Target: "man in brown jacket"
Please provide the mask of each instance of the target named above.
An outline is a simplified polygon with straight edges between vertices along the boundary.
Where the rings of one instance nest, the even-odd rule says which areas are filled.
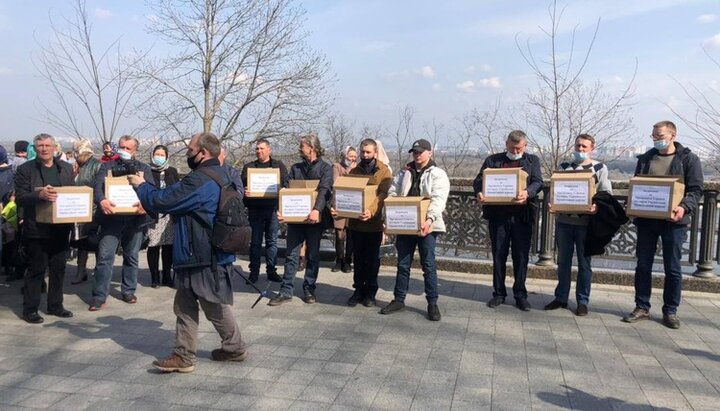
[[[363,213],[358,219],[350,219],[348,224],[353,247],[354,265],[353,286],[355,291],[346,303],[350,306],[355,306],[360,303],[367,307],[375,306],[375,298],[378,288],[378,276],[380,264],[380,257],[379,253],[383,235],[383,229],[382,212],[384,200],[387,196],[392,180],[391,172],[387,165],[377,160],[377,143],[372,139],[364,139],[360,145],[360,155],[361,161],[350,171],[349,175],[358,175],[371,177],[367,185],[377,185],[376,200]]]

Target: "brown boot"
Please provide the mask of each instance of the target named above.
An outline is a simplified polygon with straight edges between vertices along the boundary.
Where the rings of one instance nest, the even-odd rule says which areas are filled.
[[[172,372],[189,373],[195,370],[195,365],[191,363],[184,360],[179,356],[174,353],[164,359],[154,361],[152,364],[155,368],[164,372]]]

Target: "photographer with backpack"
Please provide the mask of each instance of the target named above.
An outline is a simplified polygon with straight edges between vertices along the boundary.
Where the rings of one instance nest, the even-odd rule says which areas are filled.
[[[212,351],[211,356],[214,361],[243,361],[247,355],[240,331],[231,309],[233,296],[230,276],[235,255],[231,252],[238,215],[233,215],[233,209],[241,211],[242,187],[236,187],[218,159],[221,150],[219,138],[210,133],[199,133],[192,136],[186,154],[188,165],[192,171],[180,182],[159,190],[136,175],[129,175],[128,180],[136,189],[138,197],[147,213],[166,213],[174,216],[173,265],[175,269],[177,289],[174,302],[174,311],[177,317],[175,349],[169,357],[152,362],[154,367],[165,372],[192,372],[195,367],[198,340],[199,306],[203,310],[207,319],[212,323],[222,339],[221,348]]]

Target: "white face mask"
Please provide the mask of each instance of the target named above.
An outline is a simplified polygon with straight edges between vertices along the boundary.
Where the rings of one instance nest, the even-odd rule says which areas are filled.
[[[124,150],[118,150],[118,154],[121,159],[126,160],[130,160],[132,159],[132,155],[128,152]]]
[[[511,160],[516,161],[522,158],[522,153],[517,154],[513,154],[509,152],[506,152],[506,156]]]

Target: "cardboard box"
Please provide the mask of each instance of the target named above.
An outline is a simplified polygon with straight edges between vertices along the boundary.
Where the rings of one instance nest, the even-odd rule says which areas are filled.
[[[283,218],[283,222],[290,223],[307,223],[306,219],[308,215],[312,210],[315,204],[317,196],[316,186],[317,187],[318,180],[291,180],[291,187],[293,181],[296,181],[293,188],[282,188],[279,192],[279,200],[278,209]],[[295,188],[299,186],[303,186],[300,188]]]
[[[315,190],[317,190],[318,185],[320,180],[290,180],[289,183],[289,187],[287,188],[311,188]]]
[[[423,197],[387,197],[384,201],[386,232],[388,234],[413,235],[418,235],[427,216],[427,210],[431,200]]]
[[[139,203],[139,200],[134,189],[129,183],[126,176],[117,177],[113,177],[110,170],[105,178],[104,189],[104,196],[115,204],[114,213],[117,214],[136,214],[138,209],[133,205]]]
[[[483,171],[483,193],[485,204],[500,205],[518,205],[512,200],[522,191],[526,189],[528,174],[520,168],[488,168]]]
[[[629,187],[626,214],[631,217],[672,220],[672,210],[679,205],[684,196],[685,186],[680,180],[680,176],[638,176],[631,178]]]
[[[246,189],[249,190],[248,198],[277,198],[281,187],[280,176],[280,170],[277,168],[247,168],[247,185]]]
[[[378,185],[367,185],[370,179],[366,176],[347,175],[338,177],[333,186],[333,207],[339,217],[358,218],[376,200],[377,189]]]
[[[555,171],[551,177],[550,194],[550,200],[553,212],[577,214],[589,214],[592,206],[592,199],[596,192],[595,179],[591,170],[569,170],[567,171]]]
[[[58,196],[55,202],[43,202],[36,205],[36,221],[40,223],[52,224],[83,223],[91,222],[93,215],[93,189],[85,186],[65,186],[61,187],[55,187]],[[40,188],[35,189],[40,191]]]

